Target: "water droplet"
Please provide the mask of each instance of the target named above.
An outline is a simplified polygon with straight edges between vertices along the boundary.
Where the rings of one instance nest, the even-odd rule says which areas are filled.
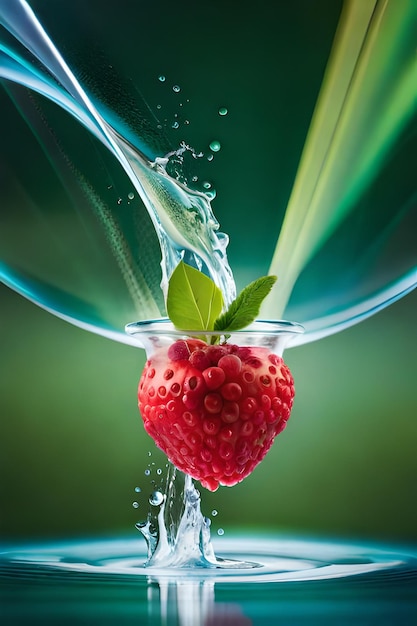
[[[211,154],[207,156],[207,160],[210,161],[212,161],[214,159],[214,155],[212,154]]]
[[[190,123],[190,122],[187,118],[185,121],[184,119],[184,124],[187,125],[191,124]]]
[[[227,115],[228,111],[229,110],[225,107],[220,107],[218,111],[218,112],[220,116],[224,116]]]
[[[198,176],[193,176],[191,180],[193,181],[191,182],[197,182],[198,180]]]
[[[139,530],[146,527],[148,522],[147,521],[143,521],[141,522],[137,522],[135,525],[135,527]]]
[[[141,492],[141,488],[137,486],[138,487],[134,487],[136,488],[134,489],[136,493],[140,493]]]
[[[173,91],[176,93],[180,92],[180,88],[181,89],[179,85],[174,85],[173,87]]]
[[[179,103],[179,106],[182,107],[183,105],[183,103]]]
[[[218,515],[218,511],[215,509],[213,509],[211,513],[213,515],[211,516],[216,516]]]
[[[122,202],[122,198],[118,198],[117,203],[119,206]]]
[[[149,498],[149,503],[153,506],[158,506],[162,504],[164,500],[164,495],[159,491],[154,491]]]
[[[147,477],[148,476],[151,474],[151,470],[150,469],[146,469],[144,473]]]
[[[219,528],[217,532],[217,533],[219,536],[223,536],[224,534],[224,530],[223,528]]]
[[[111,184],[107,186],[108,191],[109,190],[113,188],[113,185]]]
[[[136,501],[135,500],[132,504],[132,507],[136,509],[139,507],[139,503]]]
[[[215,140],[209,144],[210,149],[214,152],[218,152],[221,148],[221,145],[219,141]]]
[[[162,107],[162,105],[161,104],[157,104],[156,107],[157,109],[161,109]]]
[[[135,199],[134,198],[134,194],[135,193],[131,192],[128,194],[128,199],[131,200]]]
[[[211,183],[207,181],[203,182],[203,187],[206,189],[210,189],[211,187]]]
[[[158,468],[156,473],[158,474],[156,475],[161,475],[162,473],[162,469]]]
[[[158,124],[157,127],[158,129],[162,129],[162,125],[160,124]]]
[[[151,457],[152,456],[152,452],[150,451],[148,451],[148,457]]]
[[[178,121],[176,121],[172,124],[172,128],[176,129],[180,126],[179,125]]]
[[[167,78],[163,75],[159,75],[158,79],[159,79],[160,82],[164,82],[166,79]]]

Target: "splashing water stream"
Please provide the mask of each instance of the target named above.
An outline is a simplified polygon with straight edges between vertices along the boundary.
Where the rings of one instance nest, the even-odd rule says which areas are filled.
[[[261,315],[272,320],[282,316],[302,322],[307,332],[294,345],[322,337],[363,319],[411,290],[417,283],[415,249],[401,241],[402,232],[413,229],[416,198],[415,187],[396,163],[415,136],[415,83],[416,65],[413,34],[417,23],[416,4],[376,0],[348,0],[344,5],[292,192],[269,270],[280,278]],[[156,120],[142,124],[137,133],[127,132],[117,115],[83,87],[29,5],[23,0],[3,0],[0,9],[0,72],[6,92],[53,161],[55,171],[74,200],[78,217],[85,225],[89,211],[95,215],[113,259],[106,270],[108,284],[114,273],[113,289],[119,291],[119,311],[111,311],[104,287],[101,295],[99,270],[93,289],[82,286],[85,276],[65,276],[69,266],[63,262],[61,275],[49,277],[38,259],[29,256],[26,263],[9,246],[10,236],[5,228],[0,269],[2,280],[47,309],[76,324],[126,343],[131,340],[122,333],[126,321],[156,317],[164,313],[160,276],[155,269],[157,251],[154,242],[156,233],[162,270],[162,291],[166,290],[167,278],[181,257],[210,275],[224,292],[226,303],[231,301],[236,290],[226,255],[228,236],[220,232],[210,204],[210,193],[194,191],[168,174],[167,166],[182,150],[161,151],[149,128]],[[127,216],[120,196],[115,211],[99,193],[97,181],[89,182],[82,169],[74,164],[56,137],[51,140],[54,119],[46,104],[50,101],[66,112],[100,142],[117,161],[142,200],[148,216],[144,217],[136,207]],[[393,198],[384,213],[376,211],[380,182],[385,177],[392,186]],[[4,202],[5,212],[14,194],[27,209],[21,220],[33,209],[21,185],[8,181],[11,189]],[[336,278],[328,274],[329,258],[339,270]],[[45,99],[40,102],[32,99],[35,92]],[[93,267],[89,251],[87,272]],[[106,156],[95,152],[98,162]],[[220,117],[228,109],[219,107]],[[210,143],[218,149],[219,140]]]
[[[26,86],[51,99],[73,115],[102,141],[120,163],[144,202],[158,236],[162,253],[162,292],[166,292],[168,278],[181,258],[203,271],[207,271],[224,293],[225,301],[229,303],[235,298],[235,288],[232,273],[226,259],[226,247],[229,239],[225,234],[216,232],[219,226],[213,215],[209,200],[204,194],[191,191],[166,174],[163,159],[159,158],[153,163],[121,137],[102,117],[81,86],[27,3],[23,0],[17,2],[4,2],[1,8],[0,23],[14,35],[18,41],[28,49],[65,91],[57,89],[50,77],[35,70],[15,53],[2,45],[0,49],[5,58],[0,69],[0,76]],[[138,303],[140,308],[154,312],[153,305],[146,300]]]
[[[193,483],[191,477],[178,472],[174,466],[170,464],[167,475],[166,486],[163,493],[156,491],[156,497],[150,497],[151,509],[145,522],[136,525],[145,538],[148,548],[147,567],[169,567],[241,569],[257,567],[257,564],[235,560],[216,558],[210,535],[210,520],[202,515],[200,495]],[[155,515],[154,509],[159,509]]]

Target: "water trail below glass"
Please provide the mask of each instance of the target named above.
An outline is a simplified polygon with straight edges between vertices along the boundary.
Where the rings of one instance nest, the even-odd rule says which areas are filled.
[[[194,485],[191,477],[180,472],[170,463],[164,493],[157,491],[153,493],[149,501],[151,506],[148,515],[147,520],[136,525],[146,540],[148,553],[147,567],[163,568],[168,567],[193,568],[220,568],[243,569],[257,567],[257,563],[217,558],[211,541],[210,530],[211,520],[202,514],[200,494]]]

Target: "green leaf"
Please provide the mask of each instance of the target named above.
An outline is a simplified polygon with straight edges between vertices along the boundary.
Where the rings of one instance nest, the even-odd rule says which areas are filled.
[[[254,281],[244,288],[235,300],[231,304],[228,310],[224,313],[215,321],[214,330],[223,331],[232,331],[239,330],[246,327],[254,321],[259,313],[262,302],[269,293],[277,279],[277,276],[265,276]]]
[[[214,329],[214,322],[221,312],[223,305],[223,297],[221,291],[210,278],[199,271],[181,261],[174,271],[169,281],[166,306],[168,315],[175,327],[181,330],[209,331]]]

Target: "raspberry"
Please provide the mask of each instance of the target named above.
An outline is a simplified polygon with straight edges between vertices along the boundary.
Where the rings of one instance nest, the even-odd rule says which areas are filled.
[[[160,348],[147,362],[139,384],[138,401],[145,429],[174,465],[197,480],[210,491],[214,491],[221,485],[232,486],[246,478],[266,455],[276,437],[285,427],[290,414],[294,395],[293,377],[282,358],[261,347],[241,347],[230,344],[210,346],[199,340],[189,339],[177,341],[168,348]]]

